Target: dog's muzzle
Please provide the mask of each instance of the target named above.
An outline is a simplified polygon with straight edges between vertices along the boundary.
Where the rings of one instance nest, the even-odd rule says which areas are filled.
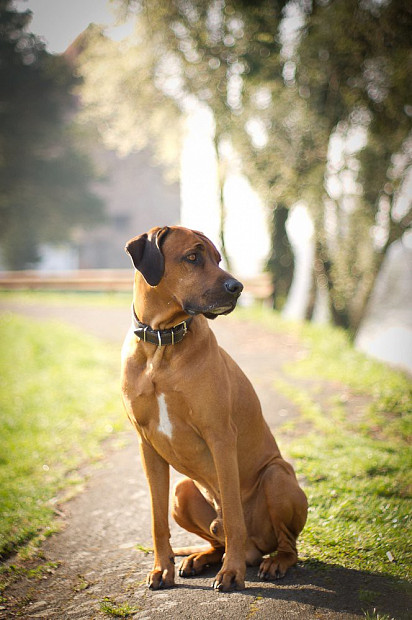
[[[220,315],[226,315],[233,311],[236,306],[237,301],[244,287],[242,283],[233,278],[228,278],[223,284],[223,288],[218,295],[212,295],[210,291],[208,295],[209,299],[204,305],[198,305],[188,301],[184,306],[185,311],[190,315],[203,314],[206,318],[213,319]]]

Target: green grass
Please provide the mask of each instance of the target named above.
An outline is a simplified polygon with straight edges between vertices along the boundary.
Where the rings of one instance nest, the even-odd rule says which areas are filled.
[[[287,424],[276,433],[283,451],[293,459],[299,474],[303,477],[310,506],[308,522],[301,536],[299,547],[300,554],[307,563],[320,566],[335,565],[405,579],[411,576],[411,557],[409,552],[411,501],[411,456],[408,441],[411,435],[412,383],[409,377],[367,357],[355,350],[345,332],[330,327],[288,322],[264,308],[246,309],[239,308],[232,318],[254,321],[274,333],[284,333],[303,345],[304,355],[274,378],[275,387],[298,407],[306,429],[303,435],[298,420]],[[44,326],[14,317],[1,325],[2,368],[0,438],[0,479],[7,518],[2,522],[0,536],[6,552],[52,526],[54,498],[76,478],[75,468],[83,461],[99,454],[99,441],[123,421],[117,385],[118,352],[75,331],[55,324]],[[9,294],[28,303],[51,300],[53,304],[83,303],[101,305],[112,304],[128,306],[131,296],[41,293]],[[372,603],[373,594],[362,592],[366,603]],[[357,404],[356,415],[353,410],[354,398]]]
[[[288,447],[288,452],[297,466],[298,472],[305,476],[305,489],[309,503],[308,521],[300,540],[300,554],[306,558],[339,565],[364,571],[384,573],[403,578],[411,578],[412,554],[407,542],[411,536],[410,520],[411,512],[411,501],[408,479],[410,483],[411,459],[407,449],[363,437],[339,433],[328,436],[317,432],[293,441]]]
[[[344,567],[409,579],[412,575],[411,525],[412,455],[409,443],[411,435],[412,383],[409,377],[367,357],[354,349],[346,333],[333,327],[286,322],[274,313],[261,307],[248,310],[241,309],[238,314],[244,319],[256,321],[275,333],[289,332],[304,344],[306,352],[302,358],[284,368],[285,377],[274,379],[275,387],[297,405],[302,417],[312,430],[305,434],[300,433],[299,424],[289,425],[277,432],[277,437],[305,482],[305,489],[309,502],[308,522],[300,538],[299,552],[308,563],[336,564]],[[361,396],[361,408],[354,416],[350,409],[351,396]],[[340,400],[342,392],[347,394],[348,402]]]
[[[100,610],[106,615],[113,617],[128,617],[137,613],[141,611],[141,607],[136,606],[132,607],[127,603],[123,604],[119,604],[111,599],[106,597],[100,602]]]
[[[365,620],[395,620],[386,614],[381,614],[376,612],[375,608],[372,612],[366,611],[365,614]]]
[[[43,324],[19,317],[7,315],[0,319],[0,553],[3,558],[38,536],[53,531],[53,519],[60,492],[66,491],[80,480],[76,469],[84,462],[99,457],[101,453],[101,440],[117,430],[123,428],[124,420],[119,393],[119,353],[116,349],[64,325],[50,322]]]
[[[284,370],[291,379],[323,379],[349,388],[353,395],[365,395],[371,399],[370,405],[364,412],[363,431],[368,432],[378,431],[389,439],[402,439],[406,441],[412,436],[412,380],[406,373],[392,369],[387,365],[371,358],[356,350],[351,342],[348,334],[344,330],[325,325],[316,325],[305,322],[286,321],[277,314],[262,306],[257,306],[250,309],[239,308],[236,312],[238,318],[254,321],[273,332],[289,333],[302,343],[306,351],[299,361],[288,365]]]

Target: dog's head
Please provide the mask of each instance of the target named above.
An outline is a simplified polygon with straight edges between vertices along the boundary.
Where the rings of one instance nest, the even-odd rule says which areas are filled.
[[[243,287],[239,281],[219,267],[220,255],[214,245],[206,236],[199,232],[176,226],[172,227],[154,228],[149,232],[131,239],[126,245],[126,251],[130,256],[135,268],[143,277],[148,286],[158,288],[159,295],[171,297],[189,315],[203,314],[208,318],[214,318],[221,314],[228,314],[234,309]]]

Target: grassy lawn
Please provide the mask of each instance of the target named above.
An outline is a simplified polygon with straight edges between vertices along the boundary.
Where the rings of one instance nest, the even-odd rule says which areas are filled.
[[[275,381],[276,387],[298,406],[302,417],[312,430],[301,435],[298,424],[287,423],[276,435],[286,453],[293,458],[299,473],[304,479],[310,507],[308,522],[300,538],[300,555],[310,563],[330,563],[365,571],[376,572],[409,579],[412,575],[411,521],[412,459],[410,440],[412,433],[412,382],[406,374],[391,370],[383,364],[374,361],[354,349],[344,331],[329,327],[285,322],[277,315],[261,307],[249,310],[240,309],[238,316],[255,321],[276,333],[287,331],[294,334],[305,346],[306,353],[302,359],[284,368],[285,376]]]
[[[0,320],[0,556],[4,557],[39,536],[52,531],[57,499],[63,491],[67,493],[79,481],[78,466],[101,455],[100,440],[125,427],[125,417],[122,410],[119,389],[119,353],[117,349],[60,324],[50,322],[43,324],[14,316],[6,315]]]
[[[274,376],[275,386],[298,406],[306,427],[303,434],[298,423],[287,423],[276,433],[282,450],[293,459],[298,472],[304,480],[310,506],[309,519],[300,541],[300,556],[308,563],[322,568],[330,564],[402,578],[411,577],[410,532],[412,459],[408,441],[411,436],[412,383],[410,378],[355,351],[344,332],[332,328],[286,322],[268,310],[239,308],[233,318],[257,322],[275,333],[288,331],[302,344],[305,353],[300,360],[285,367],[282,377]],[[7,315],[0,323],[1,362],[0,475],[1,499],[0,549],[4,556],[44,531],[51,531],[56,496],[77,480],[76,468],[84,461],[99,456],[101,439],[127,426],[120,402],[118,383],[118,349],[58,324],[43,325]],[[130,295],[89,295],[37,293],[21,295],[2,293],[0,297],[30,302],[73,303],[129,305]]]

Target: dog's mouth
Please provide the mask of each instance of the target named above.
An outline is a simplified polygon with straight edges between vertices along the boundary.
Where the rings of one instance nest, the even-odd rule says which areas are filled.
[[[202,313],[206,316],[214,318],[220,315],[226,315],[230,313],[234,310],[236,306],[236,302],[234,302],[234,303],[208,310],[207,313]]]
[[[229,303],[221,304],[216,303],[205,307],[197,307],[189,303],[184,306],[184,310],[191,316],[202,314],[209,319],[214,319],[221,315],[226,315],[232,312],[236,308],[237,299],[236,299]]]

